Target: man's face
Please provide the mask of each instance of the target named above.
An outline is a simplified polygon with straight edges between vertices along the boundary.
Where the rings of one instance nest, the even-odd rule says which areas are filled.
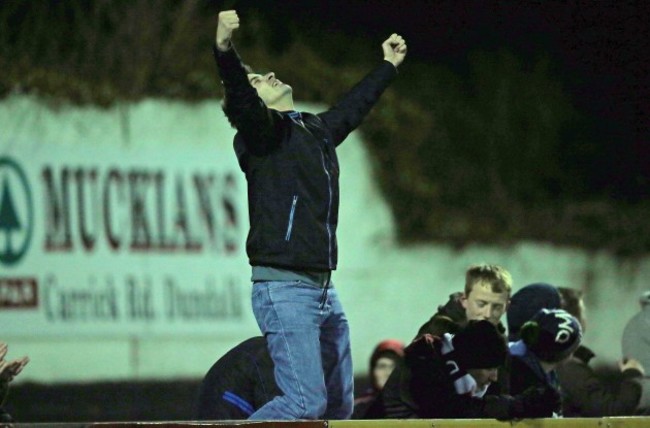
[[[468,320],[487,320],[496,326],[507,309],[509,297],[507,292],[499,293],[493,292],[489,283],[478,282],[474,285],[471,292],[468,296],[464,296],[461,300],[462,305],[465,309]]]
[[[288,85],[275,78],[275,74],[271,72],[263,75],[252,73],[247,75],[250,83],[256,90],[259,96],[268,107],[272,107],[279,101],[288,96],[291,97],[292,93],[292,88]]]
[[[498,372],[498,368],[491,368],[489,369],[468,369],[467,372],[476,381],[478,390],[481,390],[487,386],[491,383],[497,381]]]

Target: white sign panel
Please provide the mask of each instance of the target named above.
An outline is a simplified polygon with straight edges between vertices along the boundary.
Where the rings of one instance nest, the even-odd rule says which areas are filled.
[[[77,146],[65,147],[33,141],[3,141],[0,135],[0,320],[4,333],[23,337],[46,335],[123,335],[164,334],[169,335],[235,333],[245,325],[249,328],[252,317],[249,301],[250,271],[244,249],[247,226],[245,179],[237,166],[234,153],[207,147],[152,147],[134,148]]]

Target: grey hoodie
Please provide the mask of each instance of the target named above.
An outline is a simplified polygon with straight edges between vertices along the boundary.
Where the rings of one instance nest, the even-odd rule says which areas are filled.
[[[641,363],[645,370],[645,377],[642,381],[643,390],[639,406],[639,410],[644,414],[650,414],[650,291],[646,291],[640,298],[640,303],[642,307],[641,311],[630,319],[624,329],[622,340],[622,353],[624,357],[637,359]]]

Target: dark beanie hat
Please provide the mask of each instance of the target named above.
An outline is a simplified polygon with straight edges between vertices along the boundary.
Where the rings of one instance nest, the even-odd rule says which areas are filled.
[[[520,332],[521,340],[525,343],[529,350],[535,354],[540,360],[552,363],[561,361],[570,355],[580,345],[582,338],[582,329],[578,320],[566,311],[561,309],[542,309],[529,321],[523,325]]]
[[[525,322],[529,321],[540,309],[556,309],[561,307],[561,297],[556,287],[546,283],[534,283],[525,286],[513,294],[507,313],[508,337],[510,341],[515,341],[519,339],[519,331]]]
[[[504,337],[500,334],[495,326],[488,321],[484,320],[478,321],[470,321],[466,326],[453,336],[452,343],[454,349],[452,358],[464,369],[480,369],[495,368],[503,365],[507,355],[507,345]]]

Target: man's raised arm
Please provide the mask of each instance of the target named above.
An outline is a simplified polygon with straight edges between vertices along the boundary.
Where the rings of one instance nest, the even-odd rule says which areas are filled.
[[[371,72],[345,95],[329,110],[318,115],[328,126],[333,134],[336,145],[340,144],[347,136],[351,132],[360,125],[362,121],[378,100],[381,95],[396,75],[398,66],[403,62],[407,52],[407,44],[400,35],[393,33],[381,45],[384,61]]]
[[[266,147],[275,143],[274,120],[267,107],[250,84],[248,79],[247,72],[232,42],[232,33],[240,27],[240,19],[235,9],[219,12],[215,41],[214,54],[218,69],[224,88],[224,97],[223,109],[231,123],[243,136],[250,149]]]

